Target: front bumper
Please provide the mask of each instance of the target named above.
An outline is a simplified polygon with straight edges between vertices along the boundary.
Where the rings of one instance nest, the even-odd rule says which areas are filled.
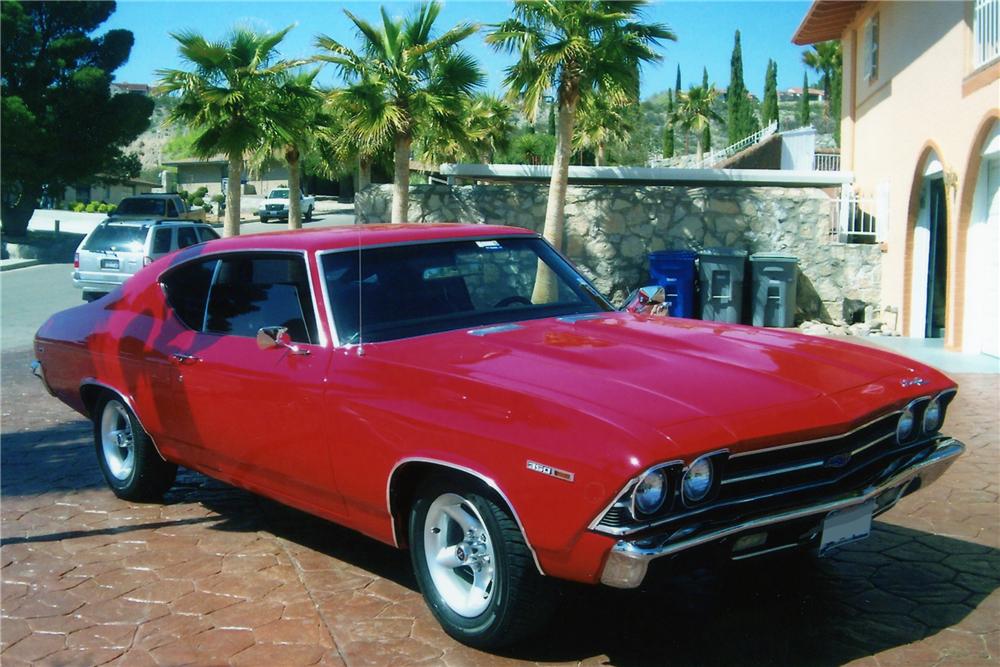
[[[778,527],[812,517],[819,519],[831,512],[853,507],[875,499],[877,514],[888,510],[902,497],[935,481],[966,449],[960,441],[944,437],[930,450],[915,458],[905,467],[863,489],[855,491],[821,502],[746,519],[735,523],[677,537],[676,534],[618,541],[612,549],[602,571],[601,582],[612,587],[625,588],[637,588],[645,577],[650,561],[694,548],[763,529]]]
[[[261,218],[272,218],[276,219],[287,218],[289,215],[289,209],[286,209],[280,210],[258,210],[258,216]]]

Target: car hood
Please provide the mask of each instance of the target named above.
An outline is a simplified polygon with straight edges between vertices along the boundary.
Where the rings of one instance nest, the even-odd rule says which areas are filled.
[[[945,377],[906,358],[872,348],[826,339],[766,329],[683,319],[608,313],[586,318],[559,318],[520,322],[516,326],[456,331],[382,344],[376,356],[432,372],[454,375],[552,400],[625,427],[635,423],[651,424],[666,435],[675,424],[709,419],[723,425],[733,439],[747,439],[758,433],[787,433],[795,430],[796,417],[805,405],[822,405],[833,432],[878,408],[893,395],[878,383],[883,379],[907,377],[917,372],[947,384]],[[816,427],[816,409],[801,428]],[[868,395],[861,401],[856,394],[862,390]],[[842,400],[846,392],[855,400]]]

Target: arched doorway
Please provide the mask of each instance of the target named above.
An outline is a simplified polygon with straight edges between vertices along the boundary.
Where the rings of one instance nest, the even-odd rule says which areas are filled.
[[[943,338],[945,330],[947,290],[948,212],[943,165],[935,151],[930,151],[926,156],[917,185],[919,192],[912,241],[911,266],[909,333],[910,337]]]
[[[1000,248],[1000,122],[993,121],[982,142],[975,147],[976,153],[970,163],[970,169],[979,169],[969,173],[970,184],[974,182],[966,239],[966,288],[964,298],[964,318],[962,347],[964,351],[1000,356],[1000,269],[996,256]]]

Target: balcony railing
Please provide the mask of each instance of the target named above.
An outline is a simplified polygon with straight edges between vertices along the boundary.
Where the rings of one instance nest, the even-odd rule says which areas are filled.
[[[840,155],[835,153],[814,153],[813,168],[814,171],[840,171]]]
[[[973,67],[977,68],[990,62],[1000,57],[1000,0],[975,0],[973,23]]]
[[[830,235],[833,240],[843,243],[877,243],[886,240],[888,225],[888,203],[889,193],[887,185],[881,185],[875,197],[861,196],[845,187],[838,199],[831,200],[830,213]]]

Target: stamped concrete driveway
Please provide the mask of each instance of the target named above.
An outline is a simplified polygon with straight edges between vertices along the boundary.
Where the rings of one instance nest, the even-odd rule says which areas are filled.
[[[961,376],[962,390],[951,410],[948,429],[969,444],[969,452],[935,485],[907,499],[877,522],[872,538],[818,562],[784,560],[679,574],[639,592],[568,586],[554,623],[535,639],[495,657],[453,643],[437,626],[415,589],[406,554],[320,520],[185,471],[163,504],[128,504],[106,491],[95,461],[89,423],[48,396],[26,372],[27,350],[3,354],[1,614],[2,665],[343,665],[493,665],[544,663],[639,665],[962,665],[994,664],[1000,657],[1000,455],[998,440],[998,384],[996,375]]]

